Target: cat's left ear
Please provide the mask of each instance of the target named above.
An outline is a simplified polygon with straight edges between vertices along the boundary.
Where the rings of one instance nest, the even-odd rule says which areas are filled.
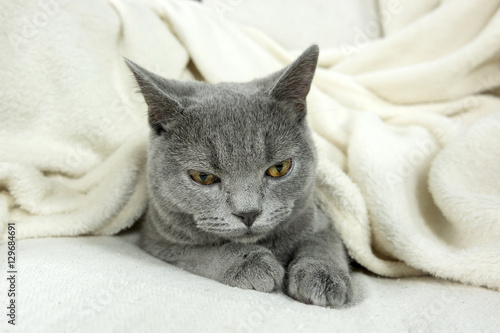
[[[170,81],[163,78],[149,71],[128,59],[124,58],[127,65],[132,72],[139,86],[141,92],[148,106],[148,116],[150,125],[155,132],[159,134],[163,129],[162,125],[173,119],[178,114],[182,113],[182,107],[170,91],[174,90]]]
[[[302,53],[302,55],[294,62],[283,70],[281,75],[272,88],[270,92],[271,96],[278,100],[285,101],[293,101],[303,112],[305,109],[305,101],[310,89],[316,68],[319,54],[319,49],[317,45],[312,45]]]

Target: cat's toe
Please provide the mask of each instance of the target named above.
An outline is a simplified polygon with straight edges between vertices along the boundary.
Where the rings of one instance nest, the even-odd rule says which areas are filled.
[[[288,294],[293,298],[304,303],[337,308],[347,303],[351,300],[353,292],[352,288],[351,279],[347,271],[336,268],[336,266],[331,264],[312,259],[304,259],[294,264],[290,269],[288,279]]]
[[[254,289],[263,292],[271,292],[280,289],[281,287],[284,275],[284,269],[271,252],[265,251],[252,251],[246,255],[242,261],[235,264],[228,269],[224,275],[223,282],[229,285],[245,289]]]

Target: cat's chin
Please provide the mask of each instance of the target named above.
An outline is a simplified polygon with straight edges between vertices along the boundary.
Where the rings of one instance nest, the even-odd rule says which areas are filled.
[[[245,244],[254,243],[266,237],[270,233],[263,230],[255,231],[257,230],[252,230],[246,229],[248,230],[242,230],[234,231],[230,233],[225,232],[221,233],[212,231],[211,233],[226,240],[236,243],[240,243]]]
[[[240,243],[245,244],[254,243],[263,238],[267,235],[266,234],[260,233],[256,233],[248,232],[238,236],[227,237],[227,239],[235,243]]]

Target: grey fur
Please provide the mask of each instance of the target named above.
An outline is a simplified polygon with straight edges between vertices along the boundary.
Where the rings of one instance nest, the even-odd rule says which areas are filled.
[[[315,70],[319,51],[317,46],[313,45],[288,67],[265,78],[245,83],[229,83],[211,84],[199,82],[180,82],[160,77],[126,59],[149,108],[149,121],[152,128],[148,154],[148,178],[149,206],[142,236],[142,243],[145,250],[158,258],[200,275],[237,287],[267,292],[284,288],[291,297],[305,303],[338,307],[349,301],[353,295],[347,255],[340,239],[326,216],[317,204],[314,193],[316,158],[313,142],[305,120],[307,96]],[[273,179],[265,174],[268,167],[290,158],[293,162],[291,171],[283,177]],[[188,176],[188,169],[218,175],[220,182],[209,185],[199,185]],[[260,212],[249,228],[237,214],[251,212]]]

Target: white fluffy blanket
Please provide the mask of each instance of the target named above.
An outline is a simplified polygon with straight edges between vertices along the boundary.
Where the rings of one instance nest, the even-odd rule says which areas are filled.
[[[417,2],[380,0],[381,20],[385,37],[369,44],[364,37],[374,25],[368,24],[350,45],[340,45],[338,49],[321,50],[320,64],[309,99],[309,120],[320,152],[318,190],[353,258],[373,272],[387,276],[427,274],[500,290],[500,2],[496,0],[427,0]],[[299,53],[291,54],[257,31],[233,25],[198,3],[168,0],[97,0],[29,2],[1,0],[0,71],[0,232],[4,238],[7,221],[17,222],[18,238],[114,234],[134,223],[145,209],[145,153],[147,142],[146,108],[142,98],[133,92],[133,81],[122,60],[124,55],[147,68],[170,78],[189,79],[199,74],[208,82],[249,80],[267,74],[287,64]]]

